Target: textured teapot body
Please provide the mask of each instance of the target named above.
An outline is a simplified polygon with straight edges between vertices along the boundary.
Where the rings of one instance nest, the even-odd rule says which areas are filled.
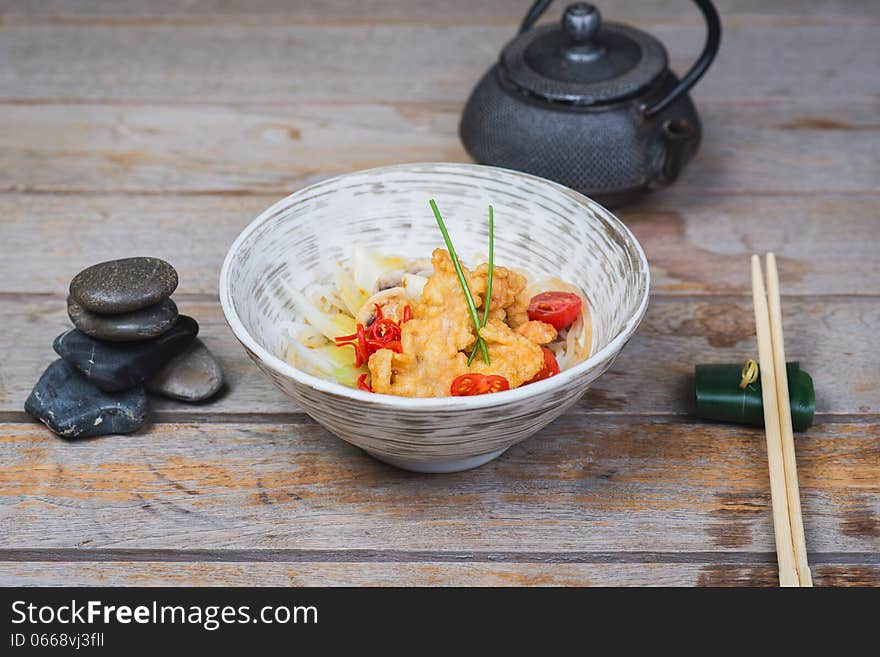
[[[667,50],[656,38],[636,28],[618,23],[604,23],[596,6],[581,1],[567,6],[558,25],[535,25],[553,0],[535,0],[516,36],[504,47],[496,64],[479,80],[464,109],[458,133],[468,153],[480,163],[519,170],[562,183],[607,205],[618,205],[673,182],[698,149],[702,135],[701,125],[689,91],[711,65],[720,44],[721,23],[711,0],[693,0],[704,16],[708,31],[703,52],[680,80],[669,70]]]
[[[643,96],[606,105],[579,107],[550,103],[530,97],[506,82],[497,65],[488,71],[474,90],[465,107],[460,126],[460,137],[468,153],[478,162],[522,171],[559,182],[610,206],[627,202],[645,192],[674,182],[682,167],[696,154],[701,138],[701,128],[696,109],[686,93],[655,116],[646,119],[643,110],[646,100],[664,95],[679,82],[670,72]]]

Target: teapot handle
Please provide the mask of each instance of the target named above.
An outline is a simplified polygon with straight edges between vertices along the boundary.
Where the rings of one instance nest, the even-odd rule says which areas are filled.
[[[535,23],[551,4],[553,0],[536,0],[528,11],[521,24],[519,31],[520,34],[532,28]]]
[[[721,34],[720,18],[711,0],[693,0],[704,16],[707,28],[707,36],[703,50],[695,63],[674,88],[664,98],[649,106],[642,106],[643,115],[647,120],[663,110],[678,99],[682,95],[687,93],[706,71],[716,56],[720,44]],[[527,13],[521,25],[519,32],[521,33],[531,29],[553,0],[536,0]]]
[[[700,55],[688,72],[684,75],[676,86],[663,98],[650,106],[642,106],[643,116],[648,120],[663,110],[692,88],[706,71],[713,61],[719,48],[721,36],[721,26],[719,16],[711,0],[693,0],[701,11],[705,20],[707,28],[707,34],[704,47]]]

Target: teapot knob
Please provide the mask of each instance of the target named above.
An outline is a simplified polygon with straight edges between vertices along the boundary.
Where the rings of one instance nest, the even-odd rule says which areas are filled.
[[[567,7],[562,18],[562,28],[572,44],[566,51],[565,57],[573,61],[584,62],[593,60],[604,54],[604,48],[595,43],[601,24],[601,17],[599,11],[594,5],[583,2],[577,2]]]

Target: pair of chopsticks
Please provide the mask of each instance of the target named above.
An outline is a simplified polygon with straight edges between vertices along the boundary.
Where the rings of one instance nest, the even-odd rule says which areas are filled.
[[[751,260],[753,295],[759,353],[759,361],[771,490],[771,496],[780,585],[796,587],[812,587],[812,581],[807,557],[798,483],[784,347],[778,273],[774,254],[768,253],[766,257],[767,275],[767,288],[766,293],[759,255],[753,255]]]

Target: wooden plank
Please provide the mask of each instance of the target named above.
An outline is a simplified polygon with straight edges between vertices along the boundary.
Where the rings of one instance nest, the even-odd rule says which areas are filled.
[[[409,104],[394,105],[337,106],[331,105],[300,105],[281,109],[202,106],[193,107],[25,106],[0,106],[0,119],[6,127],[0,134],[0,164],[16,162],[16,166],[0,166],[0,190],[45,191],[98,191],[231,192],[252,191],[277,193],[280,197],[311,181],[339,172],[406,161],[469,161],[456,135],[459,107]]]
[[[444,562],[417,563],[252,563],[126,562],[58,563],[46,562],[2,562],[0,566],[0,586],[361,586],[776,586],[778,582],[775,564],[703,564],[657,563],[535,564],[452,564]],[[817,576],[813,582],[818,586],[877,586],[880,582],[880,567],[869,565],[822,565],[813,567]]]
[[[749,294],[748,256],[753,252],[773,250],[777,254],[786,295],[880,295],[880,267],[875,248],[880,209],[877,195],[768,196],[705,196],[675,192],[653,195],[641,203],[617,211],[646,249],[651,268],[654,294]],[[216,295],[221,264],[235,237],[252,219],[281,196],[56,195],[0,194],[0,214],[3,218],[2,262],[5,274],[0,282],[0,293],[37,294],[64,294],[70,279],[83,268],[103,259],[148,254],[165,258],[179,269],[181,283],[178,294]]]
[[[307,183],[332,174],[374,166],[413,161],[470,161],[457,137],[460,103],[402,103],[390,104],[299,104],[294,107],[141,106],[61,105],[0,105],[0,191],[129,192],[262,192],[283,195]],[[799,193],[880,191],[880,155],[874,146],[879,129],[877,101],[803,100],[762,105],[709,103],[701,108],[705,137],[701,151],[673,188],[690,194],[723,193]]]
[[[518,24],[529,3],[522,0],[486,0],[476,3],[465,0],[447,0],[443,3],[407,0],[364,0],[354,3],[344,0],[311,0],[292,3],[284,0],[237,1],[199,0],[183,3],[173,0],[163,0],[146,3],[129,0],[110,2],[103,0],[3,0],[0,4],[0,18],[7,23],[36,22],[54,22],[84,24],[101,23],[120,25],[151,23],[187,24],[236,22],[250,24],[287,22],[293,24],[417,23],[438,24]],[[770,3],[760,0],[717,0],[715,4],[726,25],[768,19],[809,21],[850,18],[863,20],[877,17],[876,5],[870,0],[780,0]],[[679,0],[618,0],[609,6],[600,8],[605,18],[616,21],[657,22],[685,21],[696,24],[701,17],[695,8]],[[547,20],[553,20],[561,13],[565,3],[556,3],[547,13]]]
[[[131,243],[182,264],[181,307],[201,319],[206,340],[225,362],[231,390],[216,403],[195,407],[159,402],[157,419],[223,420],[227,423],[158,424],[137,435],[66,444],[33,424],[0,424],[0,520],[8,530],[0,541],[0,583],[29,584],[526,584],[774,584],[766,472],[759,431],[594,414],[682,414],[686,376],[697,359],[737,360],[754,351],[740,260],[747,251],[780,250],[787,293],[849,296],[785,299],[797,354],[817,380],[820,413],[863,416],[861,424],[825,423],[797,440],[809,542],[818,584],[879,584],[877,365],[872,339],[880,274],[874,253],[878,156],[872,146],[877,129],[876,4],[721,2],[727,30],[720,60],[697,90],[708,142],[676,188],[622,213],[649,249],[658,293],[641,333],[577,410],[484,469],[445,477],[418,477],[378,465],[303,417],[255,371],[229,334],[213,296],[222,253],[238,229],[272,197],[334,172],[397,161],[466,158],[454,135],[459,108],[476,77],[493,60],[522,9],[520,2],[452,3],[446,6],[388,0],[359,3],[217,3],[84,2],[0,5],[0,142],[0,191],[123,192],[114,196],[0,196],[4,228],[4,286],[0,288],[4,362],[0,363],[0,413],[20,419],[23,398],[51,355],[50,339],[66,325],[62,294],[75,262],[85,265]],[[703,29],[689,4],[662,0],[647,7],[625,0],[608,14],[647,26],[670,45],[673,65],[681,71],[700,48]],[[16,555],[33,547],[59,548],[73,563]],[[234,559],[192,560],[185,551],[219,545]],[[353,546],[377,552],[368,561],[342,561],[333,553],[354,554]],[[168,192],[223,193],[220,198],[160,197]],[[130,561],[112,552],[130,546],[143,551]],[[262,413],[259,424],[229,422]],[[457,554],[425,558],[429,550]]]
[[[646,251],[651,268],[653,292],[664,294],[750,294],[748,258],[751,253],[772,251],[777,254],[784,293],[788,295],[873,295],[880,293],[880,262],[873,246],[876,241],[880,207],[874,195],[761,196],[744,194],[707,197],[679,188],[673,188],[664,193],[656,194],[635,205],[620,209],[617,213],[633,231]]]
[[[644,246],[651,265],[653,292],[665,294],[748,294],[748,257],[753,251],[774,250],[780,258],[781,275],[788,295],[819,294],[880,294],[880,267],[873,247],[880,210],[876,195],[770,196],[718,196],[710,198],[670,191],[617,211]],[[280,196],[170,196],[136,195],[85,196],[0,194],[0,212],[4,227],[2,251],[5,270],[0,293],[63,293],[75,272],[101,259],[148,253],[168,259],[181,271],[180,292],[188,294],[215,294],[222,260],[240,230]]]
[[[467,472],[441,476],[415,475],[384,466],[314,424],[158,425],[141,434],[68,443],[33,425],[0,424],[0,522],[5,529],[0,544],[3,549],[74,548],[100,559],[103,550],[134,548],[145,550],[318,550],[398,551],[393,560],[410,562],[409,552],[453,553],[440,561],[494,560],[516,561],[538,552],[540,561],[597,560],[595,553],[685,553],[674,561],[692,562],[688,554],[708,552],[759,553],[763,562],[772,564],[773,538],[762,430],[631,420],[612,422],[567,416],[486,466]],[[808,547],[813,554],[849,555],[861,563],[880,548],[880,424],[824,424],[797,438],[798,462]]]
[[[0,101],[76,100],[179,103],[204,102],[287,103],[293,101],[383,102],[394,101],[463,101],[478,78],[496,59],[501,48],[511,37],[510,27],[460,25],[454,28],[405,25],[282,26],[219,25],[134,25],[123,28],[103,25],[0,25]],[[869,22],[844,25],[729,28],[718,60],[696,92],[701,99],[875,96],[880,90],[880,79],[874,74],[880,65],[880,50],[874,47],[877,27]],[[651,31],[667,45],[674,70],[683,71],[701,50],[705,36],[702,26],[659,24]]]
[[[573,412],[679,415],[687,414],[692,394],[688,389],[696,362],[740,362],[756,353],[751,299],[744,297],[704,297],[698,298],[654,297],[640,329],[611,368],[592,387]],[[880,307],[875,298],[826,298],[785,298],[784,303],[786,342],[790,359],[798,359],[815,380],[817,413],[844,415],[880,413],[880,371],[872,328],[880,324]],[[158,398],[154,404],[157,419],[213,420],[222,415],[238,415],[299,412],[299,407],[274,387],[251,362],[228,329],[217,301],[183,297],[177,299],[181,311],[197,318],[201,326],[201,337],[221,361],[228,383],[227,392],[212,402],[192,406]],[[23,297],[16,295],[0,299],[0,321],[5,329],[0,334],[0,412],[21,420],[24,401],[44,368],[56,357],[51,347],[54,337],[70,326],[63,296]]]

